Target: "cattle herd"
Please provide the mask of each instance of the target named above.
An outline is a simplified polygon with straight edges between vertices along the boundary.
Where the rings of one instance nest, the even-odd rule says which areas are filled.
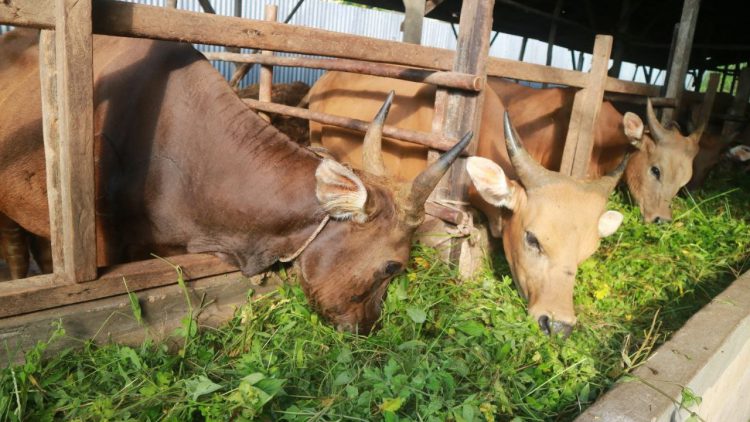
[[[436,184],[472,139],[470,132],[432,164],[428,164],[426,147],[382,138],[383,122],[429,133],[433,118],[435,86],[357,74],[327,72],[304,97],[311,110],[373,121],[365,136],[344,129],[309,123],[310,149],[293,140],[250,110],[203,56],[187,44],[94,35],[94,73],[97,265],[104,266],[159,254],[211,253],[238,267],[246,276],[257,274],[278,261],[295,263],[303,290],[312,306],[338,329],[368,334],[379,318],[382,299],[390,280],[406,267],[414,233],[425,218],[425,203]],[[587,179],[580,180],[558,173],[575,90],[564,88],[535,89],[493,77],[486,92],[476,156],[466,159],[466,169],[474,185],[469,191],[470,203],[486,215],[492,236],[502,238],[504,252],[520,294],[528,300],[528,310],[545,333],[568,335],[576,322],[572,298],[577,266],[595,252],[601,238],[616,232],[624,216],[606,208],[608,197],[622,177],[647,224],[671,221],[671,201],[692,176],[694,163],[714,134],[703,115],[687,137],[675,125],[661,126],[649,101],[645,111],[646,126],[636,113],[621,114],[610,102],[604,102],[595,130],[595,142]],[[18,29],[0,37],[0,221],[0,250],[13,278],[26,277],[32,255],[44,271],[51,271],[49,247],[50,227],[47,202],[39,70],[38,30]]]

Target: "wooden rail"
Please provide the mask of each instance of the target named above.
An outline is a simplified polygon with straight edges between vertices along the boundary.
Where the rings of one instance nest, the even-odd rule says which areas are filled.
[[[256,110],[271,113],[277,113],[339,127],[345,128],[365,133],[371,122],[356,119],[317,112],[306,109],[245,98],[243,100],[247,105]],[[446,151],[456,144],[457,139],[448,138],[432,133],[420,132],[399,128],[386,124],[383,128],[383,135],[387,137],[417,144],[442,151]]]
[[[208,60],[216,60],[259,64],[276,66],[313,68],[365,74],[399,79],[430,84],[443,87],[461,89],[471,91],[479,91],[484,87],[483,79],[479,76],[457,72],[440,71],[410,68],[382,63],[373,63],[344,59],[323,59],[300,57],[269,56],[257,54],[238,54],[219,52],[203,53]]]
[[[220,45],[371,61],[440,70],[452,70],[456,52],[450,50],[344,34],[312,28],[304,28],[273,22],[215,15],[107,0],[97,0],[93,6],[94,32],[101,34],[139,37],[196,43]],[[497,76],[583,88],[588,85],[588,73],[499,58],[487,58],[487,76]],[[15,0],[10,4],[0,1],[0,23],[48,29],[54,29],[54,10],[51,6],[51,0]],[[640,95],[659,96],[659,87],[610,78],[606,78],[605,91]]]

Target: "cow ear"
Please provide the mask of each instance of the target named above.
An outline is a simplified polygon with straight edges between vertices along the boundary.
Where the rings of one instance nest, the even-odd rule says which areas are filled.
[[[361,223],[366,220],[365,204],[367,199],[367,191],[361,179],[350,169],[332,159],[323,159],[316,170],[316,195],[319,202],[331,217],[341,220],[353,220]]]
[[[606,237],[614,233],[618,229],[622,222],[624,217],[620,212],[614,211],[609,210],[602,214],[599,220],[598,225],[598,229],[600,237]]]
[[[642,140],[644,131],[644,125],[640,117],[634,113],[628,111],[623,117],[623,121],[624,131],[630,142],[635,147],[641,149],[643,146]]]
[[[511,184],[509,184],[504,172],[499,165],[488,159],[481,157],[468,157],[466,164],[466,169],[471,179],[482,198],[490,204],[499,207],[504,207],[512,211],[516,203],[514,196],[516,195],[517,189]]]

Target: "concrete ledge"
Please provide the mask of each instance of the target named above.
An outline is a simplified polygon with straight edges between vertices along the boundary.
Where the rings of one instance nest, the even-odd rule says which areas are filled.
[[[688,408],[705,421],[720,421],[725,422],[750,420],[750,319],[750,272],[746,272],[723,292],[697,313],[641,366],[633,372],[634,380],[619,383],[577,418],[577,422],[601,421],[616,422],[668,421],[672,422],[685,421],[691,413],[679,407],[684,386],[702,399],[701,404],[694,404]]]
[[[0,342],[3,351],[0,355],[0,366],[6,366],[11,359],[15,362],[23,361],[24,353],[40,340],[48,340],[53,330],[53,323],[61,320],[67,335],[51,345],[46,353],[53,353],[64,348],[80,346],[83,340],[93,339],[99,342],[115,342],[133,345],[139,344],[147,337],[158,341],[165,339],[180,325],[180,321],[188,312],[185,296],[177,284],[136,292],[141,306],[144,325],[139,325],[133,316],[128,296],[123,295],[55,308],[19,316],[0,319]],[[248,279],[237,272],[187,281],[186,283],[195,311],[203,299],[204,306],[198,317],[199,326],[216,326],[230,319],[237,307],[246,303],[248,290],[252,287],[258,295],[277,289],[281,280],[270,280],[261,286],[255,285],[262,280],[261,275]],[[4,355],[6,341],[12,355],[10,359]]]

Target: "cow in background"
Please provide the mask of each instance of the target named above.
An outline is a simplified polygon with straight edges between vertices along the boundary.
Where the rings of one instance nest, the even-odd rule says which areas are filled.
[[[379,164],[382,125],[390,104],[383,105],[365,138],[365,166],[356,171],[332,159],[323,158],[293,142],[249,109],[205,58],[188,44],[95,35],[93,39],[96,212],[97,257],[99,266],[146,257],[150,251],[162,255],[178,253],[211,253],[238,267],[247,277],[258,273],[278,261],[294,261],[306,297],[323,316],[341,330],[369,332],[380,315],[382,298],[390,280],[407,266],[413,233],[424,218],[424,202],[446,170],[470,141],[468,135],[411,181],[396,181],[382,173]],[[17,30],[0,37],[0,128],[0,212],[29,232],[49,240],[50,233],[40,97],[38,31]]]

